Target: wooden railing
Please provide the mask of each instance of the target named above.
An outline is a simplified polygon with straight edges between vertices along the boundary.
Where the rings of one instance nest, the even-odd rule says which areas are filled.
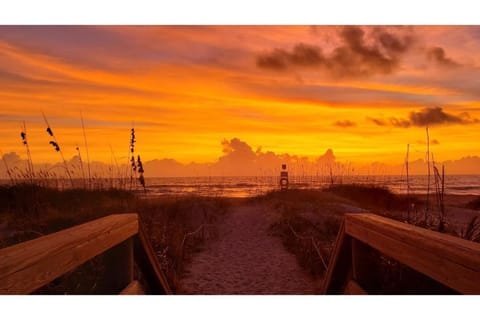
[[[405,293],[451,293],[480,294],[480,244],[414,226],[371,214],[347,214],[339,232],[332,257],[329,264],[323,290],[324,294]],[[0,294],[27,294],[35,292],[46,285],[97,257],[102,256],[107,269],[100,293],[140,294],[144,293],[163,294],[171,293],[165,276],[139,221],[137,214],[118,214],[109,216],[0,250]],[[408,285],[401,287],[407,291],[387,289],[381,285],[381,281],[389,278],[391,274],[383,272],[389,268],[396,268],[400,277]],[[193,234],[201,234],[197,229]]]
[[[180,244],[177,248],[176,254],[175,255],[176,259],[174,260],[173,264],[167,271],[175,286],[176,286],[179,280],[179,276],[184,272],[184,264],[188,253],[191,253],[192,246],[194,248],[200,244],[202,244],[207,240],[218,236],[215,225],[206,223],[204,223],[199,226],[193,231],[184,233],[184,236]]]
[[[182,260],[184,259],[186,246],[189,239],[193,239],[195,243],[198,243],[200,239],[202,242],[205,241],[206,237],[209,233],[209,229],[214,228],[214,224],[202,224],[195,230],[194,231],[185,233],[179,248],[180,253],[181,252],[178,256],[182,258]]]
[[[437,232],[432,231],[372,214],[347,214],[341,227],[329,265],[323,289],[323,294],[408,293],[447,293],[480,294],[480,244]],[[398,281],[400,289],[394,288],[388,283],[380,283],[385,280]],[[388,268],[397,270],[393,277]]]
[[[0,250],[0,294],[27,294],[32,293],[96,257],[102,255],[107,269],[102,280],[102,287],[100,293],[113,294],[117,293],[128,294],[170,294],[171,291],[150,243],[143,230],[137,214],[115,214],[35,239],[5,248]],[[135,274],[141,274],[141,279],[135,279]],[[141,283],[142,278],[145,283]]]
[[[320,260],[322,265],[324,269],[324,271],[327,271],[328,267],[325,260],[324,255],[321,250],[316,240],[313,236],[303,236],[298,234],[291,225],[287,222],[287,227],[288,225],[289,229],[294,236],[296,240],[300,243],[303,248],[306,248],[307,253],[310,261],[313,261],[313,257],[315,256]]]

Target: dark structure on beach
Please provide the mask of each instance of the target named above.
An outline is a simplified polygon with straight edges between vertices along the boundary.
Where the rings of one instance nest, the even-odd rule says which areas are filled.
[[[286,164],[282,164],[282,170],[280,173],[280,179],[279,181],[281,190],[285,190],[288,189],[289,184],[288,177],[288,173]]]

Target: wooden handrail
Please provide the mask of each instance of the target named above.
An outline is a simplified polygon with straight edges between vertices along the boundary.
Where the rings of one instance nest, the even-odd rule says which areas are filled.
[[[320,259],[324,268],[326,272],[328,268],[328,267],[317,243],[315,238],[312,236],[303,236],[298,234],[288,222],[287,221],[287,225],[292,233],[295,237],[296,238],[300,240],[306,240],[310,242],[311,248],[315,251],[317,255]]]
[[[350,281],[358,282],[358,270],[364,262],[361,257],[362,247],[372,248],[446,287],[459,293],[470,294],[480,294],[480,244],[470,241],[400,222],[373,214],[346,214],[338,236],[331,261],[328,268],[326,280],[324,284],[323,293],[342,293]]]
[[[202,241],[204,241],[207,233],[206,230],[207,227],[214,227],[214,225],[212,224],[203,223],[192,232],[186,232],[181,242],[179,247],[177,247],[177,255],[176,253],[177,258],[175,262],[176,269],[174,277],[176,283],[177,276],[177,272],[183,272],[183,262],[184,260],[188,242],[186,242],[190,239],[195,240],[199,234]]]
[[[166,277],[156,256],[154,251],[141,223],[139,223],[139,230],[138,235],[135,239],[135,247],[134,256],[136,261],[143,267],[142,270],[150,288],[144,292],[155,294],[173,294],[170,288]]]
[[[101,254],[108,254],[110,258],[127,260],[122,263],[122,268],[125,274],[119,276],[115,271],[113,282],[124,287],[133,281],[133,258],[137,259],[138,251],[144,251],[143,255],[148,257],[143,260],[149,263],[140,263],[143,269],[153,269],[163,290],[155,290],[154,293],[171,293],[165,278],[157,260],[152,257],[153,250],[139,226],[138,214],[115,214],[38,238],[11,246],[0,250],[0,294],[27,294],[31,293],[95,257]],[[132,243],[132,239],[135,244],[135,253]],[[153,274],[147,270],[146,274]],[[120,266],[111,266],[114,269]],[[120,280],[127,283],[123,285]]]
[[[205,236],[205,228],[208,227],[214,227],[214,225],[212,224],[204,224],[206,223],[202,224],[195,230],[194,231],[185,233],[182,241],[180,245],[179,249],[182,253],[182,257],[184,255],[184,251],[187,239],[191,237],[193,237],[201,232],[202,240],[204,240]]]

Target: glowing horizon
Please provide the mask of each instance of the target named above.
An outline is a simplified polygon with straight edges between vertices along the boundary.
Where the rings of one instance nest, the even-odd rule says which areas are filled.
[[[33,162],[58,162],[58,156],[50,145],[42,113],[45,113],[67,159],[77,155],[76,146],[85,154],[80,114],[84,117],[91,161],[111,162],[112,152],[120,159],[127,157],[130,129],[134,125],[137,137],[136,152],[145,160],[172,158],[182,163],[215,161],[222,156],[221,141],[237,137],[251,146],[276,153],[303,156],[315,159],[331,148],[340,161],[356,163],[383,162],[387,164],[401,163],[405,157],[406,145],[411,144],[411,159],[425,158],[425,125],[429,123],[432,151],[439,162],[480,155],[476,133],[480,126],[480,57],[474,53],[480,50],[480,27],[336,27],[332,26],[244,27],[79,27],[1,26],[0,31],[0,109],[2,153],[14,152],[25,158],[25,151],[20,138],[21,125],[25,120]]]

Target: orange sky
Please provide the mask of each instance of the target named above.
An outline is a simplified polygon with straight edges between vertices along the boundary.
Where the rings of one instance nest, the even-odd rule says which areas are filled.
[[[480,103],[480,27],[324,27],[320,26],[258,27],[14,27],[2,26],[0,30],[0,117],[1,151],[26,156],[20,137],[21,123],[26,122],[28,139],[34,162],[54,162],[60,160],[48,143],[42,112],[46,114],[67,159],[75,156],[77,144],[84,150],[80,114],[84,115],[91,160],[110,162],[112,150],[120,160],[127,157],[130,129],[133,122],[137,132],[137,151],[146,160],[172,158],[182,162],[213,162],[222,156],[221,141],[237,137],[255,149],[261,146],[263,150],[315,158],[332,148],[338,160],[356,163],[381,162],[390,164],[403,162],[407,143],[411,144],[411,159],[423,158],[425,154],[425,124],[429,123],[433,151],[438,161],[453,160],[468,156],[479,156]]]

